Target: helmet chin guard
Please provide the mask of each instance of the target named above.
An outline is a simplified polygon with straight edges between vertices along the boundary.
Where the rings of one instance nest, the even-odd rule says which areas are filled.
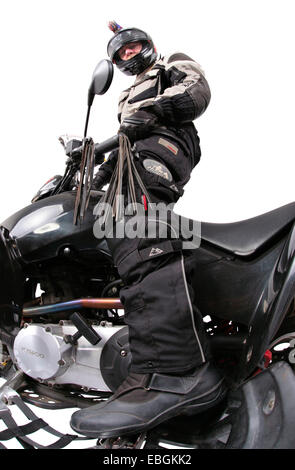
[[[127,75],[137,75],[141,73],[155,62],[157,58],[157,53],[151,37],[143,31],[136,28],[131,28],[123,29],[117,24],[118,28],[114,30],[114,27],[111,28],[115,35],[109,42],[107,48],[108,55],[112,61],[121,71]],[[132,42],[142,42],[142,50],[135,56],[128,60],[124,61],[119,57],[118,52],[122,46]]]

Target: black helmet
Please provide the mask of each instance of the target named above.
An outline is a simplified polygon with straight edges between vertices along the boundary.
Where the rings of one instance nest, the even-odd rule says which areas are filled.
[[[115,22],[110,22],[109,27],[115,34],[113,38],[109,42],[107,48],[107,52],[110,58],[122,72],[128,75],[137,75],[141,73],[156,61],[157,57],[156,49],[150,36],[143,31],[136,28],[128,28],[124,29]],[[142,42],[142,50],[134,57],[128,60],[124,61],[119,57],[118,52],[121,47],[132,42]]]

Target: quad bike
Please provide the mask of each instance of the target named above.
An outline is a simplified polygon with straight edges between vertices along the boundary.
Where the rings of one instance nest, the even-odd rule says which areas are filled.
[[[0,433],[0,447],[5,447],[5,441],[14,437],[26,448],[42,448],[28,436],[41,427],[58,438],[53,448],[60,448],[81,437],[73,435],[64,436],[39,419],[28,407],[28,403],[51,410],[74,407],[84,408],[109,397],[126,376],[130,362],[128,328],[124,322],[124,309],[119,296],[122,285],[105,240],[94,237],[95,207],[105,192],[85,188],[89,163],[93,166],[102,162],[102,154],[119,145],[117,136],[94,146],[85,136],[94,95],[105,93],[111,84],[113,71],[111,62],[104,60],[99,63],[94,73],[88,96],[88,109],[83,144],[84,165],[73,150],[68,159],[64,176],[55,176],[41,188],[30,204],[0,224],[0,265],[1,277],[0,300],[0,375],[7,380],[0,389],[0,417],[8,428]],[[188,254],[197,267],[193,280],[197,306],[203,316],[205,328],[210,341],[214,362],[225,374],[229,394],[221,404],[198,416],[178,416],[141,435],[122,438],[100,440],[93,448],[159,448],[164,443],[196,449],[205,448],[295,448],[295,378],[294,373],[295,353],[295,206],[294,202],[248,220],[227,224],[201,223],[201,245]],[[11,404],[17,405],[31,422],[18,427],[8,410]]]

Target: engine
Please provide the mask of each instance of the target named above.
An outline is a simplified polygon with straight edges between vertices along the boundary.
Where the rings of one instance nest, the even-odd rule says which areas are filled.
[[[25,324],[15,338],[13,351],[18,368],[32,378],[49,385],[62,384],[79,386],[85,390],[114,391],[126,377],[131,358],[128,341],[128,326],[116,326],[109,322],[104,321],[97,325],[91,325],[101,339],[97,344],[93,345],[88,342],[86,338],[82,336],[73,344],[64,340],[78,332],[72,321],[62,321],[57,324]]]

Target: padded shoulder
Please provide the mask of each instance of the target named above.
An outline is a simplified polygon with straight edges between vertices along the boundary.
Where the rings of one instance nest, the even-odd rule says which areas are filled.
[[[180,52],[175,52],[177,53],[172,54],[167,58],[167,62],[168,64],[175,61],[194,61],[194,60],[185,54],[184,54]]]

